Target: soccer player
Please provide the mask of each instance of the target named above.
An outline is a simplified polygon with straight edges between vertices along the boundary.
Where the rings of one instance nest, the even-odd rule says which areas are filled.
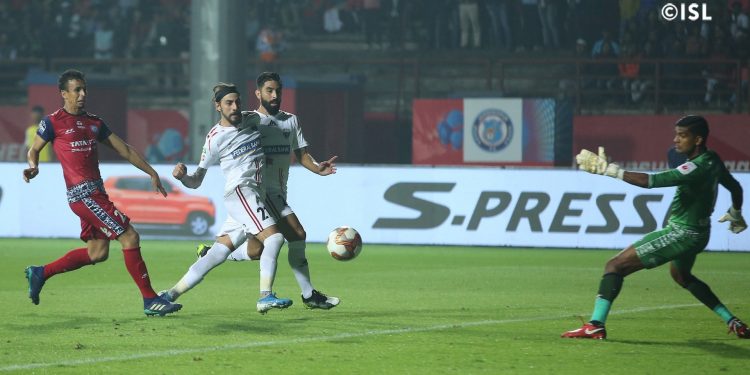
[[[673,200],[667,227],[650,233],[609,260],[606,264],[590,321],[578,329],[562,333],[564,338],[606,339],[605,323],[612,304],[620,291],[625,277],[644,268],[654,268],[669,261],[671,275],[674,280],[724,320],[730,331],[742,338],[750,338],[750,329],[727,309],[705,283],[690,272],[698,255],[708,244],[710,232],[710,216],[714,208],[718,183],[730,191],[732,204],[727,213],[720,218],[719,222],[730,221],[729,230],[737,234],[746,229],[747,225],[741,214],[743,191],[741,185],[730,174],[717,153],[707,148],[709,129],[707,121],[701,116],[690,115],[682,118],[675,123],[674,143],[677,151],[687,156],[687,161],[676,168],[654,174],[624,171],[616,164],[607,162],[603,148],[599,148],[599,155],[583,149],[576,159],[582,170],[621,179],[630,184],[646,188],[678,186]]]
[[[259,128],[263,137],[262,142],[266,157],[266,164],[263,175],[263,188],[265,192],[265,202],[270,214],[274,217],[281,232],[288,243],[288,260],[302,293],[302,301],[309,308],[331,309],[340,303],[339,298],[326,295],[314,289],[310,277],[308,262],[305,254],[306,242],[306,233],[298,218],[287,202],[287,182],[290,164],[290,150],[294,151],[297,160],[308,170],[323,177],[336,173],[335,156],[325,161],[317,162],[307,150],[308,144],[304,137],[295,115],[280,110],[282,91],[282,84],[279,74],[272,72],[263,72],[257,77],[255,94],[260,103],[258,109],[254,112],[261,120]],[[230,255],[229,260],[241,261],[252,259],[254,253],[262,252],[261,263],[268,249],[258,249],[256,243],[249,243],[247,250],[239,248]],[[207,253],[208,247],[199,247],[199,256]]]
[[[114,206],[104,189],[99,169],[98,143],[102,143],[112,148],[122,157],[139,169],[151,176],[151,183],[154,190],[166,197],[166,193],[156,172],[138,152],[111,131],[101,118],[84,111],[87,92],[84,74],[76,70],[67,70],[59,78],[58,84],[64,104],[62,108],[47,116],[40,122],[35,140],[28,153],[28,168],[23,171],[23,178],[27,183],[39,174],[39,153],[51,141],[62,168],[67,189],[68,202],[73,212],[80,218],[82,231],[80,237],[88,246],[72,250],[57,260],[43,266],[28,266],[25,271],[29,286],[29,296],[34,304],[39,304],[39,294],[46,281],[54,275],[75,270],[84,266],[102,262],[108,258],[110,241],[115,239],[121,242],[126,268],[142,293],[144,304],[144,313],[149,316],[170,314],[181,309],[182,305],[172,303],[157,296],[152,288],[146,265],[141,255],[139,235],[129,222],[129,218]]]
[[[292,300],[284,298],[278,298],[272,290],[276,269],[276,260],[284,241],[268,208],[264,204],[263,194],[260,189],[264,159],[264,151],[261,145],[261,134],[258,129],[261,119],[256,112],[240,112],[241,100],[236,86],[232,84],[220,83],[213,88],[213,99],[216,111],[221,115],[220,121],[209,132],[206,138],[198,168],[193,174],[188,175],[186,166],[181,162],[176,165],[172,175],[185,186],[194,189],[201,185],[207,170],[212,165],[219,163],[226,178],[225,191],[225,203],[229,216],[223,225],[210,253],[196,261],[174,287],[160,294],[170,301],[174,301],[180,296],[198,284],[209,271],[225,261],[232,251],[249,238],[254,238],[248,243],[254,243],[256,248],[260,248],[260,241],[265,250],[260,257],[260,297],[257,303],[257,311],[263,314],[273,308],[283,309],[292,305]]]

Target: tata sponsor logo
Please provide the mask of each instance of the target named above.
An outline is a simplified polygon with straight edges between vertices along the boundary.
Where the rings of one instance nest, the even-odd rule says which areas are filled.
[[[513,194],[506,191],[481,191],[476,198],[471,214],[455,213],[444,203],[451,200],[450,195],[457,183],[398,182],[390,186],[384,193],[384,199],[389,202],[418,212],[419,216],[378,218],[372,226],[378,229],[430,229],[438,227],[449,221],[452,226],[464,226],[467,231],[476,231],[483,220],[495,217],[505,212],[511,213],[503,229],[508,232],[517,232],[521,225],[527,225],[532,233],[600,233],[645,234],[653,231],[660,225],[649,207],[649,203],[657,203],[664,200],[664,194],[653,193],[632,195],[612,193],[596,194],[589,192],[563,192],[559,199],[544,191],[523,191]],[[623,226],[613,206],[620,201],[631,207],[642,223],[636,226]],[[594,225],[581,225],[569,224],[573,219],[582,216],[602,218],[604,224]],[[589,212],[573,207],[589,201],[595,202],[597,212]],[[429,200],[416,196],[425,193],[445,193],[445,199],[435,199]],[[549,215],[542,215],[554,210],[554,215],[549,219]],[[662,227],[666,221],[666,216],[661,222]],[[432,198],[442,194],[430,194]]]

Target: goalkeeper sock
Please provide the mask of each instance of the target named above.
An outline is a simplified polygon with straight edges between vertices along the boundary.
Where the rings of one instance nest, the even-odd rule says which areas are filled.
[[[623,283],[624,277],[617,273],[607,273],[601,278],[598,295],[595,302],[595,306],[590,321],[603,324],[605,323],[613,302],[619,294]]]
[[[697,299],[722,318],[727,323],[733,316],[725,306],[721,303],[716,295],[712,291],[709,286],[694,276],[685,288]]]

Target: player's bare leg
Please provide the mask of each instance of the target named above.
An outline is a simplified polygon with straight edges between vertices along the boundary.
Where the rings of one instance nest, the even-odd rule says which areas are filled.
[[[697,299],[719,316],[727,325],[730,333],[734,333],[740,338],[750,338],[750,330],[748,326],[730,312],[726,306],[722,304],[718,298],[713,292],[710,287],[691,273],[691,270],[695,260],[695,255],[673,260],[670,264],[670,273],[674,281],[679,285],[686,289]]]
[[[645,268],[638,256],[634,247],[630,246],[609,260],[605,266],[604,274],[600,282],[598,294],[595,302],[595,306],[590,321],[578,329],[565,332],[560,337],[569,338],[582,338],[605,339],[606,335],[605,323],[612,304],[618,295],[622,287],[624,277]]]

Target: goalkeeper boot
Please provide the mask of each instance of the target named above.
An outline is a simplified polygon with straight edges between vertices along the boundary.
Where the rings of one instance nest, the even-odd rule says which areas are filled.
[[[750,328],[744,323],[736,317],[732,317],[732,319],[728,322],[728,326],[729,330],[728,333],[734,333],[740,338],[746,339],[750,338]]]
[[[178,311],[182,308],[182,304],[174,303],[168,301],[162,297],[157,296],[153,298],[144,298],[144,313],[148,316],[164,316]]]
[[[584,324],[581,328],[565,332],[560,337],[567,338],[577,338],[600,339],[606,339],[606,331],[604,325],[596,325],[590,322]]]
[[[196,252],[197,258],[199,259],[205,256],[210,249],[211,247],[207,245],[203,244],[199,244],[197,247]]]
[[[312,309],[323,309],[327,310],[332,308],[336,306],[340,303],[340,299],[336,297],[331,297],[324,294],[316,290],[312,290],[312,295],[308,298],[302,297],[303,302],[307,308]]]
[[[33,304],[38,305],[40,301],[39,295],[41,290],[45,283],[44,272],[44,266],[30,266],[25,269],[25,275],[28,281],[29,285],[29,298],[32,300]]]
[[[262,314],[266,313],[270,310],[274,308],[280,309],[284,309],[289,307],[293,304],[292,300],[285,298],[279,298],[273,293],[269,293],[269,294],[259,299],[256,306],[258,312]]]

